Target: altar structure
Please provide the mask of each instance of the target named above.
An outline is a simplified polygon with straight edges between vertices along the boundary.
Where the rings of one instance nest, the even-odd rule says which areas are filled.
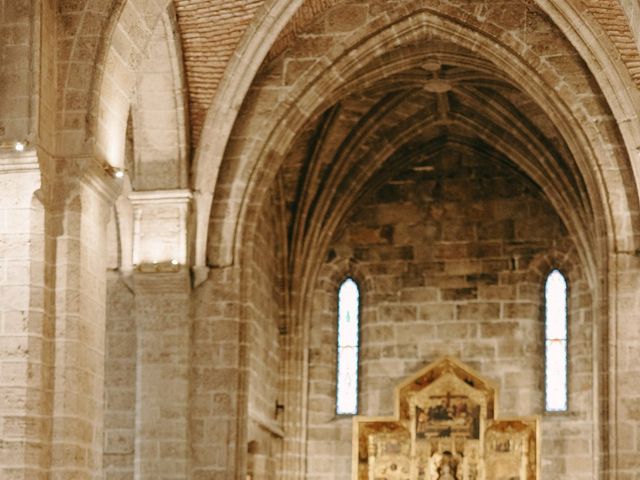
[[[497,418],[496,388],[470,368],[451,358],[443,358],[431,364],[395,388],[395,417],[354,417],[353,465],[352,480],[534,480],[539,478],[539,421],[537,417],[519,418]]]

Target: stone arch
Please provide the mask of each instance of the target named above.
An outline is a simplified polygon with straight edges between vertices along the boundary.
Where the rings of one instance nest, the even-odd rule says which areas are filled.
[[[133,208],[128,196],[133,192],[163,190],[176,192],[188,187],[188,175],[189,149],[187,100],[179,32],[172,2],[162,1],[148,3],[131,0],[116,5],[99,58],[98,66],[94,73],[93,107],[98,113],[90,122],[89,127],[96,139],[96,155],[112,168],[125,170],[126,174],[123,191],[116,203],[118,214],[118,229],[121,239],[120,270],[128,274],[133,270],[134,229]]]
[[[201,267],[206,263],[206,245],[208,241],[208,221],[214,189],[218,179],[220,167],[229,136],[240,106],[261,63],[276,37],[275,33],[283,29],[306,2],[301,0],[293,2],[285,1],[275,2],[271,8],[256,19],[254,28],[249,29],[238,49],[242,55],[236,55],[230,63],[208,114],[200,144],[196,152],[193,183],[196,190],[197,222],[195,245],[195,265]],[[640,144],[640,124],[635,113],[640,102],[640,98],[623,64],[616,55],[611,55],[612,45],[604,34],[572,4],[552,0],[537,0],[537,4],[564,33],[586,62],[602,89],[620,128],[629,155],[634,155],[636,146]],[[634,232],[626,241],[625,250],[631,250],[636,242]],[[628,160],[618,166],[626,173],[634,166]],[[229,251],[222,262],[214,258],[211,263],[224,263],[230,259]],[[618,180],[627,189],[634,190],[628,181]],[[232,220],[227,222],[227,228],[236,229],[228,224],[236,222]],[[215,142],[212,135],[214,126],[216,130]],[[247,63],[246,58],[253,59]]]
[[[602,236],[606,227],[577,207],[580,200],[577,195],[564,191],[562,182],[556,183],[548,177],[552,175],[541,164],[554,162],[554,157],[544,151],[544,145],[537,144],[532,135],[512,135],[508,128],[521,126],[513,118],[499,119],[487,118],[484,124],[457,116],[447,119],[447,125],[458,129],[459,135],[438,136],[438,130],[442,125],[426,114],[423,120],[407,127],[403,134],[392,142],[383,141],[371,149],[372,160],[363,171],[349,170],[343,179],[348,183],[342,184],[332,178],[314,204],[315,209],[329,212],[326,223],[311,221],[315,228],[308,233],[313,243],[299,261],[304,264],[304,272],[294,271],[305,279],[307,275],[314,278],[333,234],[365,191],[376,190],[384,180],[388,180],[413,161],[426,147],[415,152],[403,150],[402,145],[429,138],[427,158],[434,156],[446,148],[469,152],[473,155],[485,156],[503,164],[514,163],[541,188],[567,227],[578,240],[580,247],[578,253],[588,273],[588,277],[595,288],[598,269],[603,267],[594,258],[598,252],[593,251],[594,239],[585,234],[593,221]],[[358,163],[360,157],[350,155],[345,158],[339,157],[334,161]],[[472,107],[483,108],[483,103],[470,102]],[[474,144],[471,139],[474,134],[482,144]],[[384,170],[384,175],[374,174],[369,170]],[[403,157],[402,161],[394,163],[394,157]],[[347,194],[336,194],[346,189]],[[357,144],[350,149],[358,151]],[[532,162],[535,157],[540,163]],[[513,119],[513,125],[506,124]]]
[[[257,13],[252,24],[247,30],[237,48],[236,53],[230,60],[205,119],[198,146],[195,153],[192,171],[192,184],[195,191],[196,224],[194,246],[194,260],[196,268],[205,268],[207,264],[208,227],[214,191],[228,139],[243,102],[259,68],[279,34],[283,30],[300,6],[301,1],[277,0],[268,8],[264,8]]]
[[[366,272],[361,269],[356,260],[352,258],[335,262],[333,259],[327,258],[328,266],[326,267],[329,273],[327,274],[330,283],[335,286],[334,288],[337,293],[341,284],[348,278],[351,278],[357,285],[360,291],[366,290],[368,285]],[[335,255],[335,252],[329,252],[329,256]]]
[[[571,280],[580,268],[579,262],[577,260],[577,253],[572,245],[558,245],[553,249],[537,256],[530,261],[528,268],[530,281],[537,284],[542,283],[549,273],[555,268],[559,269],[567,279]]]
[[[149,40],[146,54],[136,69],[136,82],[131,103],[134,149],[135,174],[132,178],[134,190],[142,190],[186,188],[188,184],[187,171],[189,149],[186,92],[182,66],[181,48],[178,36],[176,20],[169,9],[156,24]]]
[[[92,110],[97,112],[95,117],[89,119],[89,130],[95,137],[95,153],[98,158],[115,168],[123,168],[128,116],[131,109],[134,126],[134,134],[138,135],[146,130],[155,130],[148,142],[142,142],[141,146],[147,150],[153,142],[154,156],[168,157],[177,165],[171,187],[160,184],[162,188],[184,187],[187,183],[186,164],[188,152],[185,96],[185,88],[182,71],[181,50],[174,11],[170,1],[146,2],[131,1],[119,2],[114,11],[111,24],[106,30],[106,37],[94,76],[94,90],[92,100]],[[158,105],[158,97],[149,102],[149,96],[158,93],[162,94],[162,113],[164,120],[172,125],[170,134],[175,140],[167,145],[157,145],[158,125],[153,125],[148,114],[153,113],[149,103]],[[142,73],[155,75],[155,85],[142,78]],[[138,160],[144,160],[147,154],[136,154]],[[151,181],[151,187],[159,181]]]
[[[211,240],[214,249],[211,253],[213,263],[223,265],[233,261],[232,245],[238,246],[238,242],[234,240],[240,224],[236,220],[247,199],[245,187],[249,184],[255,185],[255,179],[250,178],[253,171],[260,172],[259,163],[250,164],[252,155],[245,153],[253,148],[262,148],[262,141],[254,141],[251,146],[249,141],[237,142],[231,141],[226,155],[230,159],[240,159],[239,148],[243,148],[242,160],[243,164],[235,169],[238,174],[228,172],[221,180],[226,183],[225,191],[230,191],[231,202],[222,201],[226,212],[224,221],[212,230],[216,237]],[[285,118],[288,114],[287,124],[294,125],[302,122],[320,108],[319,102],[314,102],[313,98],[322,98],[325,105],[338,98],[342,92],[332,86],[339,85],[346,90],[344,79],[346,75],[353,74],[353,59],[364,57],[367,46],[362,43],[358,48],[341,57],[339,61],[341,65],[326,70],[319,63],[307,71],[303,77],[294,85],[293,92],[279,94],[294,98],[298,95],[294,92],[300,92],[300,97],[296,98],[295,105],[288,113],[284,110],[294,103],[279,107],[278,112],[271,119],[275,117]],[[585,165],[595,163],[595,156],[603,159],[604,155],[595,155],[592,148],[599,148],[600,152],[604,152],[603,146],[597,147],[597,141],[591,143],[588,138],[596,138],[595,132],[582,132],[574,115],[564,106],[562,101],[556,98],[556,103],[563,106],[547,111],[561,127],[568,140],[575,157],[583,162],[583,171],[588,171]],[[261,153],[253,158],[270,161],[283,154],[283,145],[287,145],[294,134],[285,127],[273,132],[269,140],[270,147],[266,145]],[[513,62],[518,63],[514,57],[510,60],[500,59],[493,56],[493,60],[517,77],[520,82],[528,84],[530,91],[544,92],[548,86],[544,82],[530,83],[529,73],[520,66],[518,71],[513,68]],[[608,197],[602,185],[603,179],[592,179],[591,191],[599,192],[602,198]],[[258,125],[253,118],[242,118],[252,125],[246,130],[260,131],[262,125]],[[550,100],[547,95],[538,95],[538,100],[546,104],[550,108]],[[251,101],[260,110],[260,98],[253,97]],[[312,82],[314,87],[308,89],[306,95],[301,91]],[[263,96],[262,101],[273,102],[273,97]],[[334,54],[338,55],[343,45],[335,48]],[[332,91],[331,98],[326,98],[325,91]],[[634,208],[622,208],[621,211],[634,211]],[[377,28],[384,28],[381,20]],[[214,212],[214,218],[220,218],[220,215]],[[422,15],[426,18],[429,14],[423,11]],[[220,246],[222,250],[216,251],[216,245]],[[476,42],[483,42],[476,35]],[[459,26],[450,26],[455,31]],[[621,223],[631,224],[630,220]],[[316,75],[323,75],[313,80]],[[552,76],[554,72],[546,72]],[[633,197],[627,199],[633,202]],[[575,136],[582,135],[582,139]],[[623,242],[628,245],[628,240]],[[415,23],[415,18],[411,21]]]
[[[220,170],[215,172],[217,186],[211,226],[210,261],[215,265],[244,265],[238,251],[251,236],[256,212],[281,160],[298,132],[297,128],[318,115],[363,81],[361,68],[366,59],[380,59],[384,52],[380,45],[397,45],[407,38],[416,41],[424,38],[432,28],[442,36],[455,37],[454,42],[486,57],[513,81],[531,95],[559,129],[588,186],[587,190],[598,211],[595,218],[602,223],[598,245],[604,256],[615,249],[626,250],[634,244],[635,207],[637,196],[634,185],[625,184],[625,172],[629,172],[628,156],[620,147],[615,125],[608,124],[604,127],[590,125],[586,113],[577,104],[561,100],[574,98],[572,87],[564,82],[552,65],[541,63],[526,45],[496,29],[491,34],[505,41],[499,48],[494,40],[449,18],[444,19],[432,10],[423,10],[415,14],[408,5],[392,23],[388,17],[378,18],[331,50],[328,55],[307,68],[291,86],[284,83],[278,73],[270,70],[265,76],[271,77],[258,84],[247,98],[239,118],[243,119],[228,146]],[[251,136],[250,132],[269,132],[259,138]],[[608,109],[599,104],[598,109],[606,117]],[[213,191],[201,191],[202,198],[213,195]],[[621,191],[625,194],[617,198],[612,194]],[[398,35],[407,35],[401,41]],[[607,170],[607,177],[600,173]],[[617,218],[615,212],[623,212]],[[610,140],[610,145],[601,136]]]

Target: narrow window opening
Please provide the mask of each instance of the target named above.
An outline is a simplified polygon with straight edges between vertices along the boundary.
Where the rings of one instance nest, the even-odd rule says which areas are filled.
[[[567,367],[567,284],[566,279],[560,271],[555,269],[548,275],[545,286],[545,411],[550,412],[565,412],[568,408]]]
[[[359,290],[357,285],[351,278],[347,278],[341,285],[338,294],[338,330],[337,353],[337,379],[336,402],[336,413],[340,415],[354,415],[358,413],[358,374],[359,352]]]

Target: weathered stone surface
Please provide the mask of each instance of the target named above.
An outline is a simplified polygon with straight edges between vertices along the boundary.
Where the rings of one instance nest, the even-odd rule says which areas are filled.
[[[522,0],[120,0],[0,1],[0,478],[23,479],[345,479],[350,477],[351,421],[335,415],[337,286],[349,274],[361,288],[360,410],[372,414],[390,413],[393,383],[442,354],[458,357],[497,382],[504,414],[543,414],[543,280],[552,268],[562,268],[569,277],[569,413],[542,418],[542,475],[544,479],[639,478],[640,357],[637,154],[639,146],[640,8],[631,0],[526,1]]]
[[[568,243],[561,236],[561,222],[545,199],[525,187],[524,179],[514,172],[478,156],[468,160],[454,152],[444,152],[429,161],[434,168],[428,180],[420,178],[411,179],[402,171],[404,192],[395,197],[391,210],[396,214],[384,222],[400,232],[415,220],[403,207],[412,197],[412,192],[422,190],[422,183],[434,179],[442,188],[425,203],[414,199],[417,210],[444,208],[460,211],[453,223],[468,244],[475,242],[495,225],[492,210],[500,211],[504,223],[524,231],[529,222],[537,223],[542,216],[550,234],[540,237],[535,234],[517,239],[500,228],[490,250],[466,248],[443,260],[443,268],[436,270],[422,269],[427,284],[422,287],[393,280],[404,272],[380,267],[397,260],[366,253],[378,248],[378,238],[352,232],[376,232],[378,228],[369,213],[390,202],[385,193],[378,190],[353,210],[329,248],[359,255],[356,277],[362,286],[362,340],[360,389],[362,413],[366,415],[391,414],[391,403],[386,403],[388,386],[440,356],[455,356],[471,363],[501,386],[502,415],[542,413],[544,371],[540,369],[543,344],[542,301],[543,277],[539,277],[535,300],[517,297],[519,287],[530,284],[528,265],[512,263],[508,246],[516,242],[522,248],[531,248],[531,256],[550,256],[554,245]],[[310,423],[310,445],[326,462],[316,462],[308,469],[313,478],[349,478],[349,452],[338,453],[339,443],[333,443],[335,449],[326,449],[331,442],[320,435],[349,435],[350,423],[334,421],[335,383],[331,375],[335,368],[335,348],[328,348],[323,332],[336,333],[335,286],[330,280],[356,272],[334,270],[350,263],[339,257],[324,266],[315,295],[327,299],[322,307],[314,310],[311,326],[312,369],[310,373],[310,399],[315,403]],[[570,345],[573,412],[583,418],[573,423],[569,418],[556,421],[564,426],[571,426],[586,436],[591,435],[591,395],[588,391],[591,353],[582,350],[583,339],[573,336]],[[462,166],[451,173],[445,167],[454,156],[481,169],[485,188],[457,199],[449,197],[447,184],[463,184],[475,171]],[[411,247],[417,259],[423,257],[422,251],[436,250],[462,238],[444,234],[428,240],[419,236],[396,239],[389,245],[396,249]],[[573,275],[570,317],[577,326],[581,310],[589,306],[578,303],[585,280]],[[392,282],[398,290],[382,303],[371,297],[370,291],[375,290],[378,282]],[[559,471],[545,445],[543,456],[544,474],[552,475]],[[517,206],[494,185],[506,184],[521,192]],[[420,230],[439,222],[444,233],[449,217],[424,217]],[[552,454],[566,462],[580,462],[583,451]],[[402,270],[419,270],[421,264],[408,258]],[[543,445],[564,437],[548,431],[543,437]],[[589,479],[592,470],[582,467],[579,474]],[[538,212],[536,217],[521,214],[522,209]],[[474,212],[464,213],[467,202],[475,206]],[[336,464],[336,456],[344,461]],[[589,327],[583,331],[589,337]]]

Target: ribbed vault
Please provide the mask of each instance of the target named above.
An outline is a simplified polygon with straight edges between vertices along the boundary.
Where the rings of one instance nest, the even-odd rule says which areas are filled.
[[[290,271],[296,285],[306,285],[315,275],[316,270],[325,257],[328,244],[343,220],[357,208],[359,200],[403,173],[428,172],[432,167],[429,160],[444,150],[459,150],[511,166],[532,179],[558,213],[578,244],[582,260],[589,267],[591,279],[595,281],[597,268],[594,258],[604,226],[600,225],[583,178],[558,130],[529,96],[498,72],[491,63],[480,59],[470,51],[444,44],[431,44],[428,52],[417,47],[404,50],[401,61],[393,51],[380,63],[395,73],[380,78],[374,67],[358,76],[364,86],[341,99],[307,124],[285,157],[286,161],[279,174],[282,178],[289,215]]]
[[[403,140],[389,132],[383,134],[387,143],[392,139],[403,144],[420,129],[417,121],[443,108],[451,109],[447,122],[462,122],[508,158],[523,157],[522,169],[539,184],[557,210],[567,212],[564,220],[578,240],[583,261],[594,271],[589,252],[611,248],[601,241],[617,230],[616,223],[636,224],[633,215],[625,220],[617,217],[619,209],[606,207],[612,187],[623,192],[626,175],[621,168],[609,169],[607,162],[627,162],[611,114],[585,68],[570,46],[547,31],[536,38],[535,48],[517,51],[522,45],[513,34],[494,25],[485,25],[491,32],[482,32],[456,20],[423,8],[403,16],[404,9],[399,9],[392,20],[385,15],[371,19],[348,37],[336,40],[336,44],[317,59],[308,59],[309,50],[319,39],[313,35],[275,61],[265,65],[240,113],[238,126],[227,147],[226,158],[220,170],[209,230],[208,260],[215,266],[233,263],[234,251],[242,244],[231,240],[242,238],[243,225],[236,220],[246,212],[254,211],[257,198],[249,192],[262,190],[273,181],[280,159],[292,156],[291,146],[303,126],[308,124],[353,95],[369,95],[375,104],[386,95],[400,95],[413,89],[424,91],[423,111],[401,128]],[[622,249],[628,249],[630,237],[610,237]],[[543,42],[556,41],[556,54],[550,57]],[[393,153],[378,146],[373,149],[378,160]],[[614,198],[630,205],[637,203],[632,194]],[[598,248],[588,242],[588,236],[600,238]],[[444,86],[438,85],[441,75],[451,75]],[[437,95],[439,87],[451,90]]]

